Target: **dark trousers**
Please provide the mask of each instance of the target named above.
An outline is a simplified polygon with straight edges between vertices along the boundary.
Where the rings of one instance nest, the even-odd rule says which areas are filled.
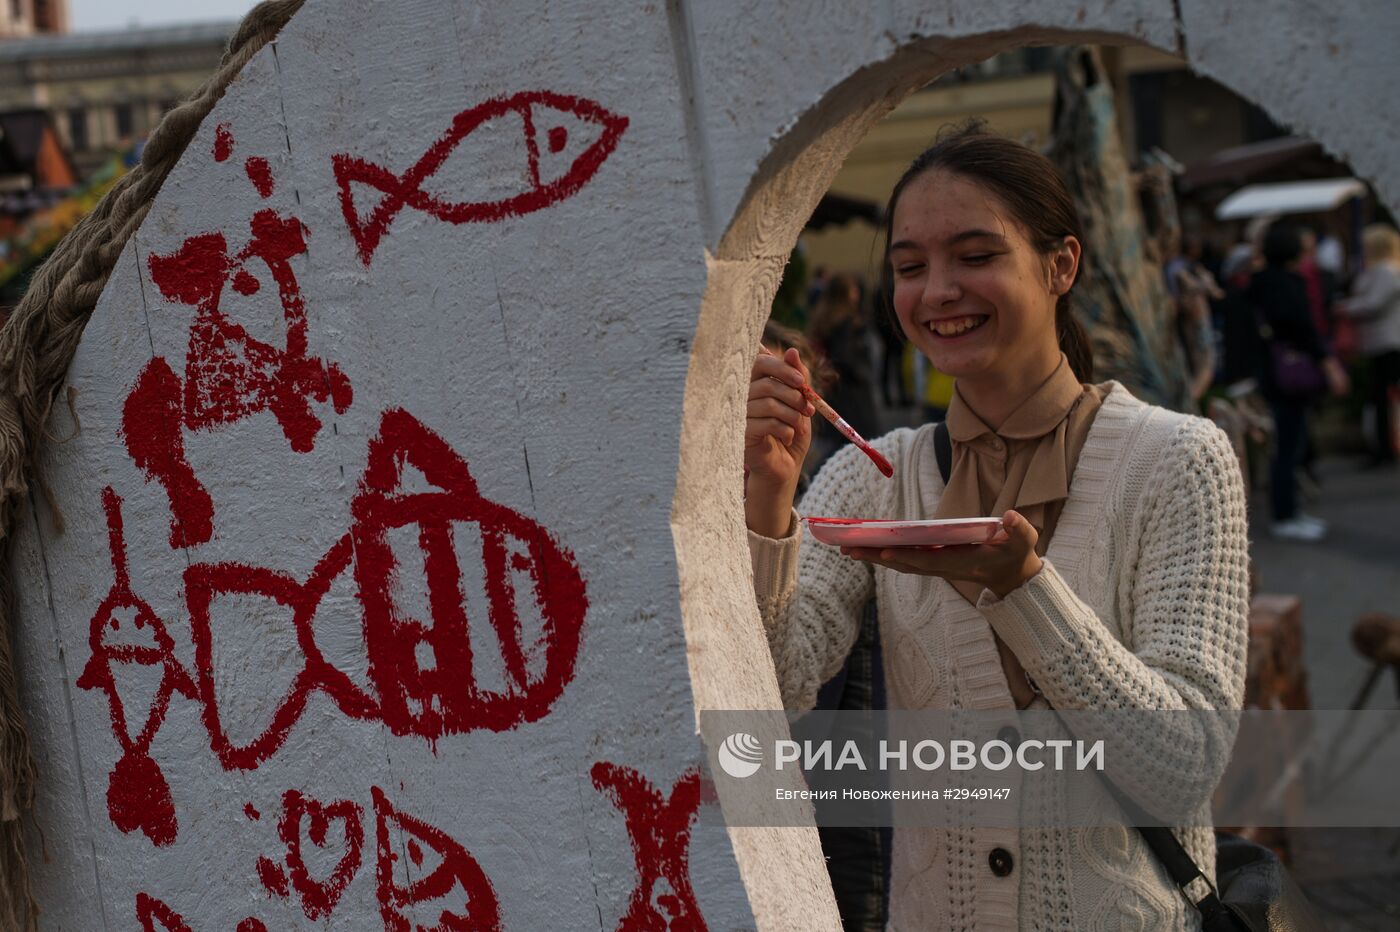
[[[1297,515],[1297,492],[1295,471],[1301,462],[1306,436],[1306,409],[1304,404],[1284,399],[1273,399],[1272,408],[1275,425],[1275,452],[1270,471],[1270,492],[1273,518],[1275,522],[1288,521]]]
[[[1390,388],[1400,382],[1400,350],[1390,350],[1372,357],[1372,383],[1371,400],[1376,408],[1376,446],[1375,455],[1378,461],[1395,462],[1397,457],[1394,438],[1389,393]]]

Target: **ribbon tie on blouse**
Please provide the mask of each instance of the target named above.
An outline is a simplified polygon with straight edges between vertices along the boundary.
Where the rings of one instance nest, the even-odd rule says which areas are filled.
[[[1035,527],[1039,535],[1036,551],[1042,557],[1069,493],[1070,479],[1104,393],[1098,387],[1081,384],[1063,355],[1055,371],[994,431],[967,405],[956,388],[946,417],[954,455],[949,480],[934,517],[939,518],[999,516],[1014,508]],[[971,583],[953,584],[970,601],[975,602],[981,589]]]

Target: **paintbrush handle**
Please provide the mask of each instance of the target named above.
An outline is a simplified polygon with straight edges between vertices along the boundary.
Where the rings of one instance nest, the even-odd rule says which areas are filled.
[[[826,402],[817,392],[805,383],[798,388],[804,398],[847,439],[858,446],[875,464],[886,477],[893,476],[893,467],[880,453],[872,448],[859,433]],[[760,343],[759,348],[761,353],[777,359],[783,358]]]

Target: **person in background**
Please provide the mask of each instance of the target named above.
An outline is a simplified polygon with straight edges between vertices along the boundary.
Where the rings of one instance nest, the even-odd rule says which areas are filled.
[[[824,397],[861,436],[874,436],[880,432],[874,403],[872,367],[867,340],[867,327],[861,301],[861,292],[858,281],[849,274],[835,274],[829,278],[821,299],[814,308],[806,334],[817,352],[829,361],[836,374],[835,383]],[[821,449],[818,465],[845,440],[823,418],[818,429],[818,439]]]
[[[886,410],[897,407],[905,408],[914,403],[902,374],[902,361],[905,350],[905,343],[897,321],[889,310],[892,282],[888,270],[884,270],[875,300],[873,318],[880,341],[880,392]]]
[[[1181,240],[1182,246],[1166,263],[1164,271],[1168,290],[1174,300],[1177,337],[1187,362],[1189,400],[1193,411],[1198,410],[1200,402],[1214,380],[1216,364],[1210,302],[1222,299],[1225,295],[1214,278],[1201,263],[1203,243],[1198,235],[1188,235]]]
[[[1339,302],[1337,310],[1359,321],[1358,346],[1369,362],[1371,382],[1370,401],[1375,407],[1375,445],[1368,467],[1395,467],[1397,460],[1396,443],[1390,396],[1391,389],[1400,383],[1400,235],[1394,228],[1384,224],[1367,226],[1362,237],[1364,268],[1355,281],[1350,297]]]
[[[1307,542],[1321,541],[1327,533],[1326,522],[1299,511],[1296,473],[1302,461],[1306,436],[1307,408],[1324,386],[1337,396],[1347,393],[1346,374],[1315,327],[1304,280],[1297,272],[1303,252],[1303,239],[1298,230],[1277,223],[1264,235],[1263,250],[1266,267],[1253,275],[1246,296],[1260,316],[1268,351],[1262,373],[1261,390],[1269,401],[1275,421],[1275,452],[1270,471],[1272,534],[1283,539]],[[1310,380],[1298,374],[1310,372],[1315,376],[1317,386],[1303,384]]]

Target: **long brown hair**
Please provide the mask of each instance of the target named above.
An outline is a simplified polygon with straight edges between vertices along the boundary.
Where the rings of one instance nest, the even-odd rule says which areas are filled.
[[[972,180],[986,188],[1004,204],[1026,232],[1033,247],[1048,255],[1072,235],[1083,244],[1082,228],[1074,201],[1059,173],[1047,158],[1023,145],[987,131],[983,123],[974,121],[943,137],[916,158],[893,188],[885,213],[886,242],[884,264],[888,270],[894,210],[903,191],[915,178],[933,170],[944,170]],[[1093,382],[1093,355],[1085,330],[1071,310],[1068,290],[1056,303],[1056,330],[1058,343],[1076,377],[1084,383]],[[1079,269],[1085,263],[1082,254]]]

